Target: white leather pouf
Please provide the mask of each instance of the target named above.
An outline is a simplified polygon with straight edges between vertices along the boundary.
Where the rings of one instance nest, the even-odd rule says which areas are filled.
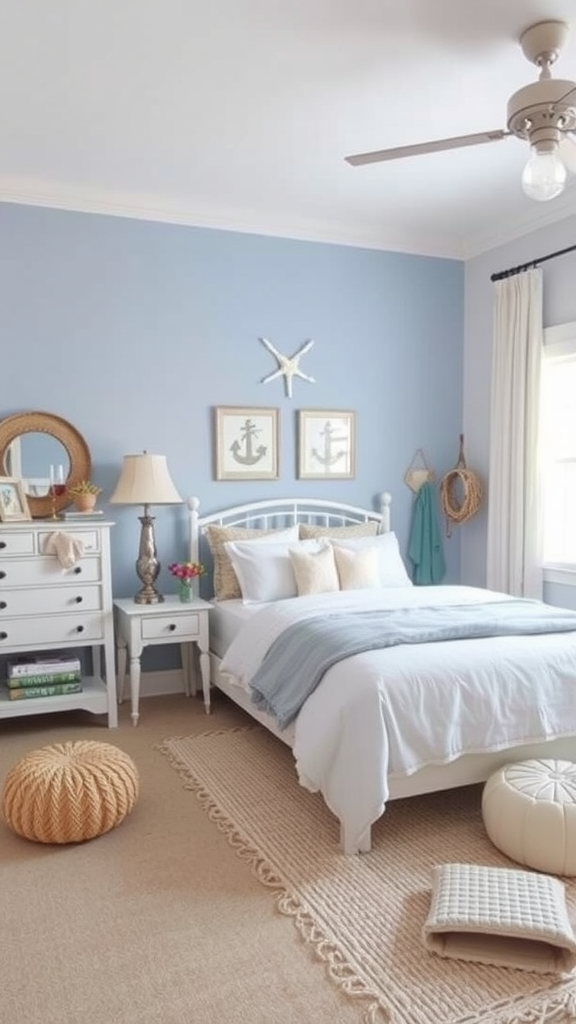
[[[516,862],[549,874],[571,876],[576,875],[576,763],[563,760],[534,759],[504,766],[491,776],[485,784],[482,800],[482,812],[485,827],[489,837],[495,846]]]

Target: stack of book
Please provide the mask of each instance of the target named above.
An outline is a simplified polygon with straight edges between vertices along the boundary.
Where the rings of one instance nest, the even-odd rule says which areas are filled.
[[[70,656],[63,656],[54,658],[22,659],[7,662],[7,677],[8,699],[13,700],[55,696],[82,692],[81,670],[82,666],[79,658]]]
[[[97,509],[94,508],[84,512],[72,509],[72,510],[66,509],[60,514],[60,518],[69,521],[75,522],[80,522],[88,520],[95,520],[103,517],[103,510]]]

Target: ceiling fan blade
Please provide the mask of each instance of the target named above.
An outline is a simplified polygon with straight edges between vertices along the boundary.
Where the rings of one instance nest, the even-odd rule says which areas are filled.
[[[413,145],[405,146],[349,156],[344,159],[352,166],[358,166],[371,163],[381,162],[403,158],[487,143],[501,140],[512,134],[504,129],[485,132],[439,140]]]

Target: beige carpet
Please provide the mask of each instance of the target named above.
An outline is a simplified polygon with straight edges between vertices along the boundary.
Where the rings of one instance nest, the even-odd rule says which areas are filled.
[[[128,701],[120,709],[120,729],[108,730],[99,718],[80,711],[0,721],[0,782],[18,758],[41,745],[75,739],[99,739],[117,744],[134,758],[140,774],[140,795],[134,810],[118,829],[84,844],[62,847],[39,845],[17,837],[0,820],[0,932],[2,939],[0,1001],[0,1024],[309,1024],[359,1024],[360,1007],[327,982],[322,967],[286,919],[276,912],[269,891],[260,884],[186,789],[156,745],[170,735],[203,733],[209,728],[231,728],[251,720],[217,693],[213,696],[213,715],[207,719],[201,700],[178,695],[142,700],[139,728],[131,726]]]
[[[362,1000],[363,1020],[408,1024],[536,1024],[573,1019],[576,1008],[576,980],[572,977],[560,979],[509,969],[447,961],[425,951],[419,937],[429,906],[431,868],[445,861],[512,866],[485,838],[479,810],[481,790],[479,786],[393,803],[373,831],[373,852],[362,857],[346,858],[337,851],[338,827],[319,796],[304,791],[296,781],[291,751],[257,727],[168,740],[161,748],[184,779],[184,784],[195,791],[211,819],[262,883],[274,890],[278,910],[292,917],[301,935],[325,963],[329,976],[343,991]],[[576,911],[576,883],[571,884],[568,892],[571,915]]]

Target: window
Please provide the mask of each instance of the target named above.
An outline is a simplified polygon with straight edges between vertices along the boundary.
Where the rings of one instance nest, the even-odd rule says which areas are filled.
[[[544,564],[564,565],[576,569],[576,322],[547,329],[544,336],[544,356],[542,370],[541,431],[543,467]]]

